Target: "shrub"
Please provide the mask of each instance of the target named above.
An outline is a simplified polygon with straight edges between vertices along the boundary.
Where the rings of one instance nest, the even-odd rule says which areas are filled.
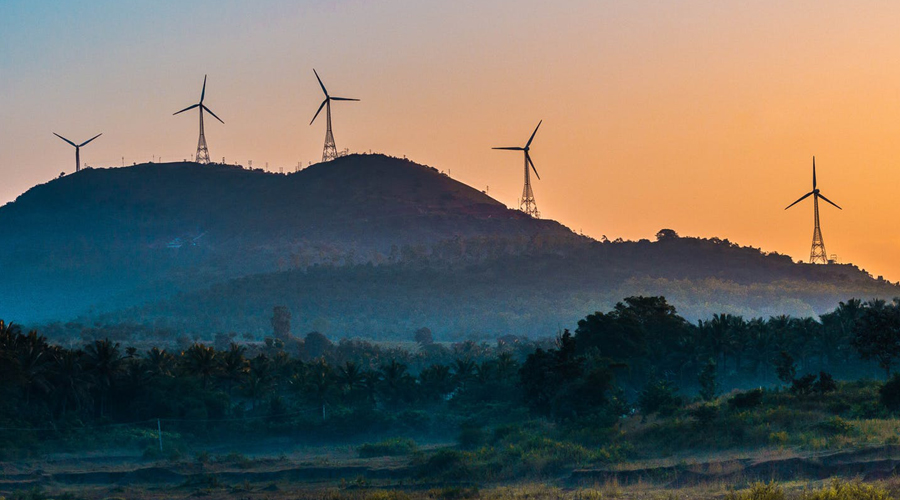
[[[714,422],[718,415],[718,406],[710,403],[705,403],[695,408],[690,411],[691,416],[694,418],[701,427],[707,427]]]
[[[887,490],[879,486],[866,484],[856,481],[849,482],[836,479],[830,485],[814,491],[806,492],[801,496],[801,500],[890,500],[892,497]]]
[[[727,500],[784,500],[785,496],[784,491],[774,483],[755,483],[748,490],[740,492],[730,492],[726,497]]]
[[[855,429],[851,423],[839,417],[833,417],[823,421],[819,424],[819,428],[826,433],[835,435],[842,434],[846,435],[852,433]]]
[[[474,449],[484,444],[486,437],[485,433],[480,426],[469,424],[471,425],[463,425],[459,434],[458,439],[459,446],[464,449]]]
[[[816,393],[823,394],[833,392],[837,390],[837,384],[829,373],[822,371],[824,372],[820,372],[818,381],[814,385],[813,389]]]
[[[682,402],[681,398],[677,395],[677,389],[667,381],[659,380],[648,384],[640,394],[638,401],[638,405],[642,413],[647,416],[657,413],[661,416],[670,416],[681,407]]]
[[[737,410],[744,410],[754,408],[761,405],[764,394],[764,389],[754,389],[749,391],[738,393],[731,397],[728,401],[729,408],[730,407]]]
[[[468,466],[466,462],[466,454],[455,450],[443,449],[433,454],[417,467],[417,477],[434,478],[438,478],[446,480],[461,480],[470,478],[471,474]]]
[[[896,374],[879,389],[880,401],[888,410],[893,411],[900,410],[900,374]]]
[[[359,458],[367,458],[383,456],[401,456],[411,454],[417,450],[417,445],[412,439],[404,438],[396,438],[374,443],[368,443],[361,445],[358,449]]]
[[[806,396],[812,393],[814,385],[816,381],[816,376],[812,374],[808,374],[793,380],[790,387],[791,392],[799,396]]]

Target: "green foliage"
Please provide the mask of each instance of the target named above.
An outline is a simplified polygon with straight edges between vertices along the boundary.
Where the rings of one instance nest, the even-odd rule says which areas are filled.
[[[859,481],[846,481],[835,478],[829,485],[817,490],[809,491],[804,492],[800,497],[801,500],[890,500],[894,498],[892,494],[884,488],[878,485],[866,484]]]
[[[759,388],[737,393],[728,400],[728,404],[730,408],[738,410],[745,410],[757,407],[761,405],[765,393],[763,389]]]
[[[900,374],[896,374],[883,384],[879,391],[880,401],[887,409],[893,412],[900,410]]]
[[[793,357],[787,351],[781,351],[778,355],[775,365],[776,373],[779,380],[786,384],[792,383],[796,375],[796,365]]]
[[[754,483],[748,490],[741,492],[730,492],[725,498],[728,500],[784,500],[786,497],[782,488],[774,483]]]
[[[677,388],[673,386],[670,382],[663,380],[658,380],[648,384],[640,393],[638,401],[638,405],[641,411],[644,416],[649,416],[655,413],[659,413],[663,417],[672,416],[682,405],[682,400],[678,395]]]
[[[698,377],[698,381],[700,388],[699,394],[702,400],[708,402],[714,400],[718,392],[717,373],[717,366],[714,360],[710,359],[703,368]]]
[[[368,443],[361,445],[358,449],[358,453],[361,458],[368,458],[382,456],[400,456],[412,454],[417,450],[417,445],[412,439],[404,438],[393,438],[391,439],[375,443]]]

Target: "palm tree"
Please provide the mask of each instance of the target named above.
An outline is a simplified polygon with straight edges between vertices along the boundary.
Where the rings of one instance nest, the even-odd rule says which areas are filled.
[[[344,366],[340,367],[338,371],[337,378],[341,392],[352,401],[359,390],[363,387],[364,377],[362,371],[358,365],[351,361],[347,361]]]
[[[70,404],[77,411],[90,401],[90,378],[83,368],[82,363],[84,353],[80,350],[62,350],[55,358],[54,374],[53,378],[54,396],[60,408],[60,416],[65,416]]]
[[[229,350],[223,354],[219,373],[227,388],[228,395],[231,395],[234,386],[239,385],[243,379],[249,372],[249,363],[245,357],[246,348],[233,342],[230,343]]]
[[[184,354],[185,368],[189,374],[198,376],[202,379],[204,389],[208,388],[208,382],[219,370],[219,361],[217,357],[217,353],[213,347],[208,347],[199,343],[194,343]]]
[[[145,368],[148,374],[151,378],[158,377],[168,377],[172,375],[172,370],[174,363],[174,357],[165,350],[154,347],[148,351],[146,358]]]
[[[122,361],[118,343],[113,343],[108,338],[103,340],[96,340],[85,348],[85,366],[87,371],[93,377],[95,387],[99,390],[100,409],[100,417],[104,417],[106,399],[116,381],[116,377],[121,373]]]

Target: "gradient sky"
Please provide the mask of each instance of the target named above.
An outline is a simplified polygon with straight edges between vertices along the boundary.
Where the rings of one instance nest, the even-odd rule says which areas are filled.
[[[521,154],[490,150],[491,146],[522,146],[540,118],[544,120],[531,152],[542,178],[533,187],[541,213],[594,237],[652,238],[659,228],[672,228],[684,235],[715,236],[808,260],[812,231],[812,205],[808,200],[786,212],[783,208],[811,189],[811,157],[816,154],[820,189],[844,211],[822,205],[822,226],[828,253],[893,280],[900,280],[900,205],[895,191],[900,183],[900,3],[883,1],[570,1],[273,1],[0,1],[0,205],[36,184],[73,170],[73,149],[50,134],[54,131],[79,143],[102,131],[104,135],[82,151],[82,161],[96,167],[148,161],[154,154],[169,162],[190,157],[196,147],[196,116],[171,114],[197,101],[204,73],[209,74],[206,104],[227,123],[207,121],[207,136],[212,158],[288,170],[321,157],[325,121],[308,125],[322,97],[311,69],[316,67],[332,95],[361,98],[361,102],[334,104],[334,129],[338,149],[384,152],[434,166],[514,207],[521,192]]]

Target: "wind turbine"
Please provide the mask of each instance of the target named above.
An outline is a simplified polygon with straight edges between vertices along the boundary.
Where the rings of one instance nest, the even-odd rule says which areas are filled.
[[[823,195],[817,187],[815,160],[813,156],[813,190],[785,208],[785,210],[795,205],[810,196],[813,196],[814,202],[814,231],[810,257],[810,263],[828,264],[828,260],[820,228],[819,207],[819,198],[841,210],[841,207],[832,202]]]
[[[330,96],[314,68],[314,73],[325,95],[325,98],[310,123],[311,126],[324,106],[326,109],[327,125],[322,162],[333,160],[337,157],[337,152],[332,131],[331,105],[331,101],[359,101],[359,99],[338,97]]]
[[[203,103],[205,95],[205,89],[207,77],[205,74],[204,79],[203,86],[199,103],[190,106],[173,114],[176,115],[195,108],[199,108],[199,117],[200,131],[196,157],[195,161],[202,164],[206,164],[210,163],[209,153],[205,137],[203,114],[204,110],[209,113],[223,124],[225,123],[207,107]]]
[[[496,147],[491,149],[500,150],[524,151],[524,185],[522,197],[520,204],[520,210],[529,215],[535,218],[540,218],[540,213],[536,205],[531,185],[530,175],[530,171],[533,170],[539,181],[540,179],[539,175],[529,154],[530,147],[538,129],[543,121],[541,120],[524,147]]]
[[[76,154],[76,172],[80,171],[80,164],[81,166],[80,157],[80,148],[86,145],[98,137],[102,135],[102,133],[97,135],[86,141],[80,144],[76,144],[69,140],[54,132],[53,134],[66,142],[75,148]]]

